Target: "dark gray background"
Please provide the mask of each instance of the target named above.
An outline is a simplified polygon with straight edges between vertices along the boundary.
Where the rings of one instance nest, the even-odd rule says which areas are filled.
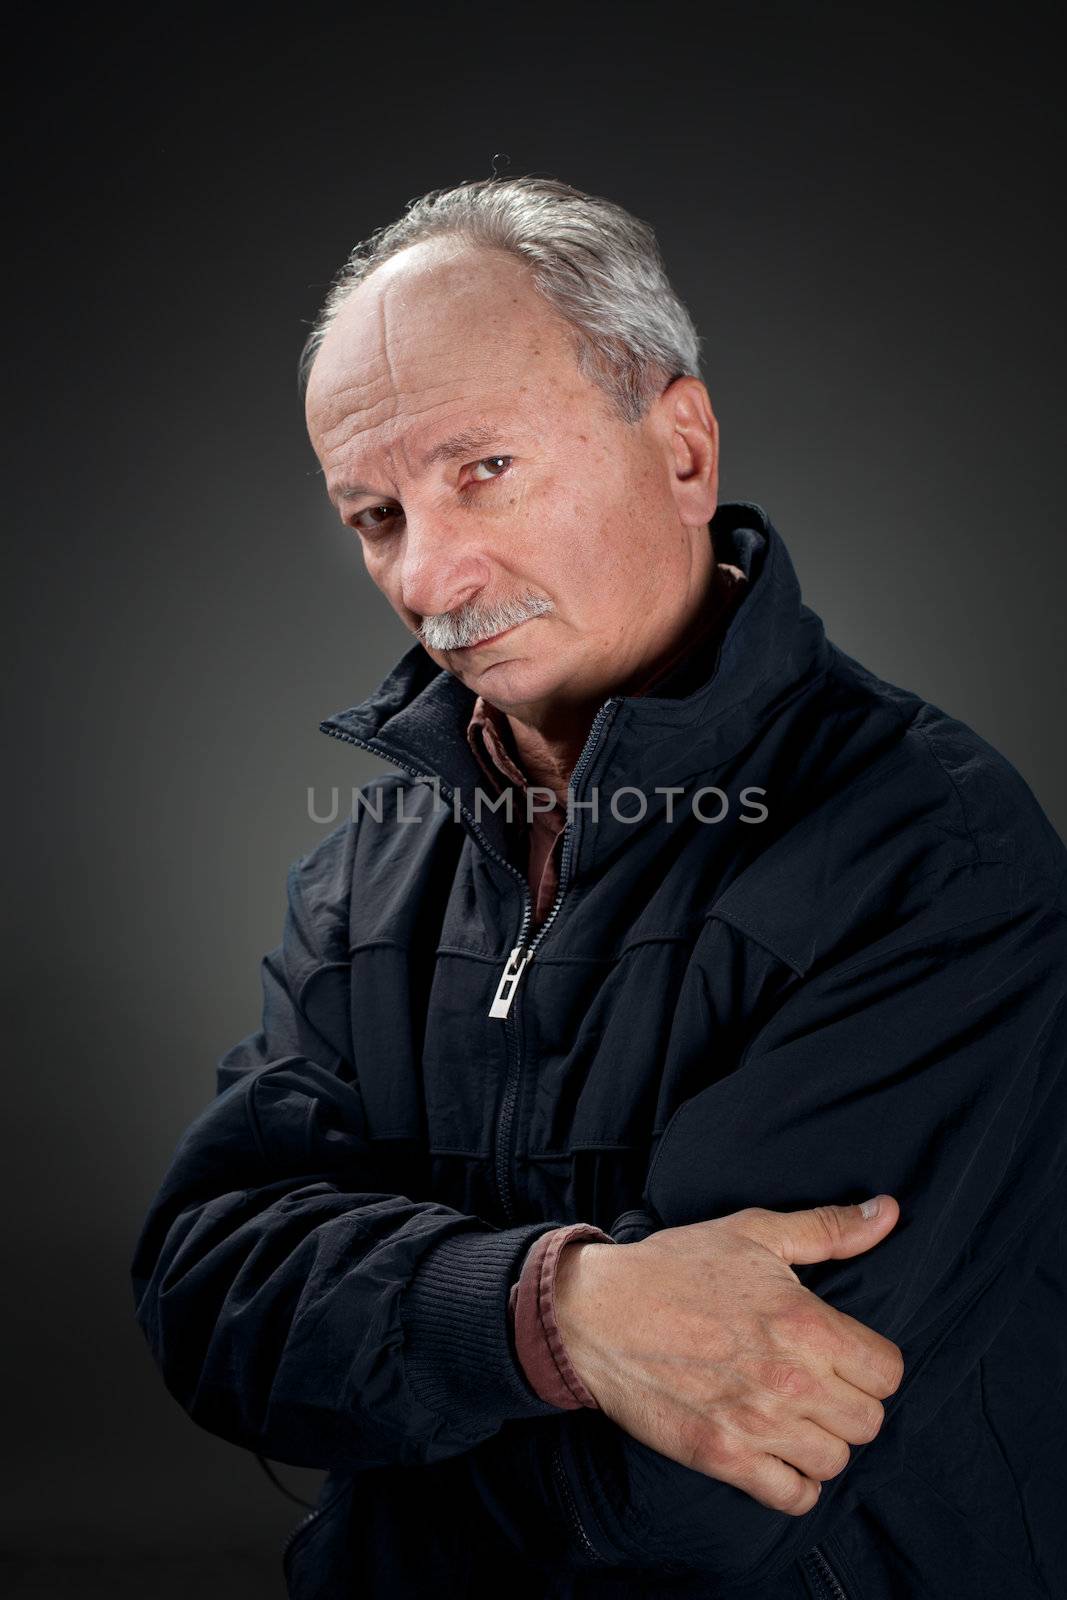
[[[9,551],[19,581],[9,631],[11,917],[3,970],[12,987],[6,1084],[6,1302],[4,1558],[10,1594],[179,1596],[195,1581],[203,1599],[282,1596],[277,1546],[301,1513],[278,1496],[249,1455],[196,1429],[165,1393],[135,1324],[127,1273],[135,1235],[181,1130],[213,1094],[216,1057],[258,1024],[260,958],[280,934],[286,867],[325,831],[308,816],[307,791],[349,790],[383,766],[318,733],[319,718],[366,696],[410,642],[327,504],[305,436],[294,374],[299,348],[329,279],[350,246],[424,190],[497,172],[549,174],[616,199],[655,225],[672,275],[706,339],[706,380],[723,429],[723,496],[764,504],[790,548],[807,599],[850,655],[963,717],[1014,761],[1062,833],[1067,817],[1061,725],[1064,540],[1060,501],[1063,345],[1062,121],[1047,14],[1040,8],[938,8],[711,4],[337,9],[235,19],[197,6],[42,23],[15,61],[9,246]],[[284,1474],[304,1494],[317,1475]]]

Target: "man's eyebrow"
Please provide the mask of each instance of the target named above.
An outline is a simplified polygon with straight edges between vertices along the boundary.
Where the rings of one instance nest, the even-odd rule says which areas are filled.
[[[474,455],[501,436],[502,430],[495,424],[483,424],[465,428],[454,433],[441,440],[419,458],[419,466],[424,469],[441,461],[450,460],[467,455]],[[335,501],[344,501],[365,496],[373,496],[379,492],[361,482],[337,484],[329,497]]]
[[[420,465],[424,468],[443,460],[450,460],[466,454],[472,454],[492,443],[499,437],[501,431],[496,424],[484,424],[464,429],[447,437],[434,446],[420,458]]]

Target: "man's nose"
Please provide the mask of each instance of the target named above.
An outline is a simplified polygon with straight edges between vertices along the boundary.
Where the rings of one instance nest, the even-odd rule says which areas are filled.
[[[409,518],[406,526],[400,573],[400,597],[405,608],[421,617],[442,615],[456,610],[486,585],[490,575],[489,564],[482,543],[457,527],[431,515]]]

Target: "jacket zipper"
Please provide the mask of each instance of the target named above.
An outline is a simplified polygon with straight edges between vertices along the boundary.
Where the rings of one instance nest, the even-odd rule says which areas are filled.
[[[559,887],[555,901],[532,944],[525,948],[526,933],[532,917],[532,903],[526,878],[489,843],[470,811],[461,804],[459,810],[467,819],[473,833],[485,851],[517,879],[523,889],[524,909],[516,944],[511,950],[489,1011],[491,1017],[506,1019],[521,975],[556,915],[565,892],[572,840],[569,820],[564,829],[564,844]],[[415,777],[436,779],[441,788],[450,796],[456,791],[436,774],[425,768],[416,767],[367,741],[324,723],[320,724],[321,731],[381,756]],[[601,727],[612,707],[618,703],[619,697],[611,696],[598,709],[585,744],[571,775],[571,785],[580,779],[598,741]]]
[[[521,1057],[516,1024],[510,1015],[512,1002],[521,976],[555,918],[566,892],[569,875],[573,836],[569,820],[565,827],[558,890],[552,906],[531,944],[525,946],[525,934],[532,916],[532,900],[524,878],[524,913],[518,941],[511,953],[488,1015],[505,1020],[508,1070],[497,1129],[495,1169],[496,1185],[501,1208],[509,1226],[516,1225],[510,1189],[511,1144],[515,1109],[521,1072]],[[580,779],[599,739],[602,726],[618,697],[611,697],[598,709],[585,744],[571,775],[569,788]]]
[[[608,1560],[591,1542],[581,1521],[565,1470],[562,1459],[562,1445],[557,1445],[553,1453],[553,1469],[559,1488],[560,1494],[572,1526],[576,1532],[583,1547],[593,1560],[602,1564]]]
[[[818,1546],[814,1546],[802,1559],[818,1600],[848,1600],[848,1596],[826,1558]]]
[[[520,977],[556,916],[566,891],[573,837],[569,820],[564,829],[564,840],[559,883],[555,900],[533,942],[524,950],[525,935],[532,913],[527,886],[527,904],[517,942],[510,954],[489,1012],[490,1017],[507,1018]],[[598,709],[585,744],[571,775],[569,787],[579,781],[598,742],[602,725],[613,705],[618,702],[618,697],[610,697]]]
[[[291,1549],[298,1537],[321,1515],[324,1508],[320,1507],[307,1514],[286,1537],[282,1546],[282,1557],[283,1565],[287,1560]]]
[[[289,1533],[282,1544],[281,1553],[283,1569],[287,1574],[287,1566],[293,1549],[298,1539],[348,1492],[350,1485],[344,1482],[333,1491],[325,1501],[311,1510]]]

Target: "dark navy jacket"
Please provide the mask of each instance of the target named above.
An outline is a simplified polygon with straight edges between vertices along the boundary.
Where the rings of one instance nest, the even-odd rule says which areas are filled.
[[[607,697],[571,776],[578,808],[565,842],[559,893],[501,1017],[489,1014],[511,951],[526,942],[531,898],[503,815],[472,812],[481,774],[464,737],[474,695],[415,644],[370,698],[322,725],[399,768],[362,786],[358,808],[292,867],[283,942],[263,960],[263,1026],[221,1058],[217,1096],[186,1132],[144,1226],[133,1267],[138,1318],[170,1391],[202,1427],[276,1461],[330,1469],[318,1510],[290,1540],[285,1567],[293,1600],[501,1593],[512,1599],[675,1596],[843,1600],[1027,1600],[1067,1594],[1064,1208],[1067,1107],[1067,934],[1064,847],[1018,772],[974,731],[916,694],[881,680],[833,645],[801,596],[785,544],[758,505],[722,505],[711,525],[718,558],[740,565],[750,579],[700,685],[682,696]],[[626,1241],[755,1205],[781,1210],[855,1201],[882,1190],[900,1201],[898,1226],[866,1254],[795,1269],[808,1288],[901,1346],[906,1372],[881,1429],[802,1518],[778,1512],[637,1442],[597,1410],[558,1411],[526,1384],[508,1333],[507,1296],[529,1245],[546,1228],[582,1219]]]

